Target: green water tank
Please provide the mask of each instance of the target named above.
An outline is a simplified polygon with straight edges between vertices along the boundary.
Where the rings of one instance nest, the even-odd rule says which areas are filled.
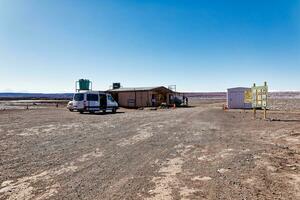
[[[77,82],[79,82],[79,90],[90,90],[90,84],[91,82],[87,79],[81,79]]]

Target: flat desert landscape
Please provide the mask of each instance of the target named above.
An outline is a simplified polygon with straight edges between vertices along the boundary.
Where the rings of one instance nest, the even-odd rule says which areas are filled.
[[[223,100],[206,100],[194,98],[190,101],[192,106],[188,108],[164,109],[153,111],[149,109],[139,110],[120,109],[116,114],[81,114],[68,111],[62,104],[57,107],[51,105],[25,109],[5,109],[0,111],[0,199],[165,199],[300,199],[300,99],[272,99],[268,114],[269,120],[263,120],[261,110],[258,115],[255,121],[251,110],[222,110]]]

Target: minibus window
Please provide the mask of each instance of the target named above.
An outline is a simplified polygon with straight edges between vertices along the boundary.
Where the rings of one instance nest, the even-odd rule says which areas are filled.
[[[115,101],[112,96],[108,96],[108,99],[113,102]]]
[[[84,94],[75,94],[74,96],[74,100],[77,101],[83,101],[84,99]]]
[[[96,94],[87,94],[87,101],[98,101],[98,95]]]

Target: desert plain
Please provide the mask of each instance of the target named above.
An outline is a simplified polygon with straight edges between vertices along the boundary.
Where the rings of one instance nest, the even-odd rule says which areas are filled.
[[[13,108],[0,110],[0,199],[150,199],[300,199],[300,99],[287,98],[271,99],[267,120],[263,119],[262,111],[258,111],[257,119],[253,119],[252,110],[222,110],[224,100],[207,100],[192,98],[188,108],[165,109],[152,110],[148,109],[141,110],[121,109],[115,114],[80,114],[76,112],[69,112],[62,103],[57,107],[52,105],[32,106],[27,110]]]

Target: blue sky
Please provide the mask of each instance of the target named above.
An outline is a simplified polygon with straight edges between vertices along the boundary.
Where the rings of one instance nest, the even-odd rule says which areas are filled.
[[[155,0],[151,1],[133,0],[93,0],[0,0],[0,91],[55,92],[70,92],[74,90],[74,82],[80,78],[88,78],[93,81],[94,89],[105,90],[114,82],[121,82],[123,86],[138,86],[177,85],[177,89],[181,91],[225,91],[228,87],[243,86],[251,86],[253,82],[262,83],[267,80],[272,91],[295,90],[300,90],[300,0],[213,0]]]

